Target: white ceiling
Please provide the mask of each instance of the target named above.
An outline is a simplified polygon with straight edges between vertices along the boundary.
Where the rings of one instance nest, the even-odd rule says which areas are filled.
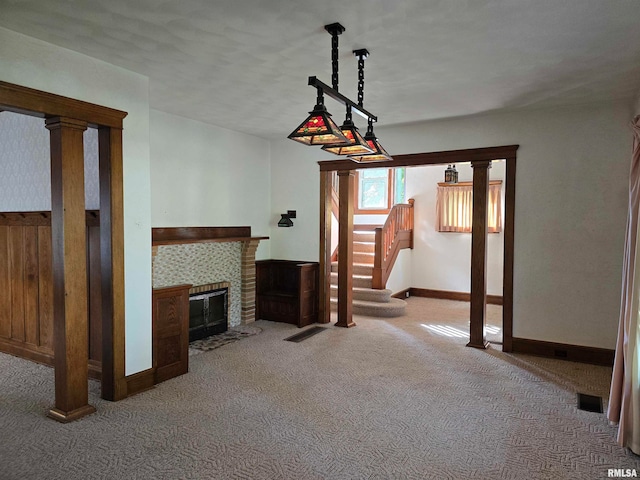
[[[331,81],[331,38],[322,25],[339,21],[347,28],[340,40],[340,92],[356,100],[357,64],[350,50],[366,47],[371,53],[365,67],[365,107],[378,116],[380,126],[504,109],[583,103],[635,97],[640,90],[640,1],[634,0],[184,0],[0,0],[0,26],[65,47],[148,76],[152,108],[267,138],[282,138],[293,130],[315,103],[315,91],[307,85],[307,76],[314,75],[329,85]],[[325,102],[338,123],[342,123],[344,108],[330,99]]]

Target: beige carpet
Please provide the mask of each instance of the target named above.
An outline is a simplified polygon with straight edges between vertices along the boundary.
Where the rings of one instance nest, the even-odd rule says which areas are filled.
[[[357,327],[347,330],[333,327],[298,344],[282,340],[300,330],[287,324],[259,321],[262,333],[190,358],[191,373],[162,384],[152,390],[114,404],[99,399],[97,385],[93,382],[91,400],[99,412],[74,423],[63,426],[43,416],[53,400],[53,370],[0,353],[0,476],[1,480],[44,479],[565,479],[604,479],[609,468],[640,468],[640,459],[615,444],[615,432],[603,415],[576,410],[574,386],[605,385],[610,369],[564,363],[559,367],[536,360],[502,354],[496,349],[484,351],[464,347],[466,338],[442,335],[427,328],[430,324],[460,327],[454,310],[466,307],[447,302],[410,298],[407,317],[391,319],[356,318]]]

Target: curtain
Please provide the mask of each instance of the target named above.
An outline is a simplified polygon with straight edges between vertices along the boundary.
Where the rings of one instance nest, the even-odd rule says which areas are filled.
[[[607,416],[610,421],[618,423],[618,443],[630,449],[640,455],[640,401],[638,359],[639,298],[640,294],[636,280],[640,278],[640,258],[637,254],[638,222],[640,202],[640,115],[632,122],[633,136],[633,148],[631,164],[629,191],[629,203],[624,252],[620,320]]]
[[[462,184],[440,185],[437,190],[436,213],[436,224],[438,232],[459,232],[468,233],[472,231],[473,197],[473,185],[469,183]],[[502,225],[502,206],[501,183],[489,185],[488,210],[488,233],[497,233],[501,231]]]

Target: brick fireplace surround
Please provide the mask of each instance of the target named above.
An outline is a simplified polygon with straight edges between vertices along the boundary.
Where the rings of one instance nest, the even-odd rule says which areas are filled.
[[[256,279],[255,254],[260,241],[269,237],[251,237],[251,227],[184,227],[180,228],[152,228],[153,288],[165,287],[182,284],[192,284],[195,292],[200,286],[225,282],[229,282],[229,326],[235,326],[255,321],[255,283]]]

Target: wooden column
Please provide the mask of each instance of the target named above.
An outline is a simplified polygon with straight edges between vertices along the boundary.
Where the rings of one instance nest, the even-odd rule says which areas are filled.
[[[331,192],[331,180],[332,172],[328,171],[320,171],[320,226],[319,279],[319,308],[318,323],[330,323],[331,310],[330,303],[330,284],[331,262],[331,227],[332,221]]]
[[[124,277],[124,228],[123,195],[122,136],[122,128],[99,127],[100,225],[100,242],[102,301],[102,362],[101,395],[104,399],[114,401],[127,397],[127,387],[125,379],[125,300]]]
[[[511,352],[513,348],[513,279],[514,257],[514,244],[515,204],[516,180],[516,156],[506,158],[505,193],[504,247],[503,274],[503,352]]]
[[[52,231],[53,288],[55,391],[55,406],[48,415],[58,421],[66,423],[95,412],[95,408],[88,404],[88,334],[86,228],[85,214],[83,133],[87,126],[86,122],[64,117],[53,117],[46,120],[46,128],[50,130],[51,161]]]
[[[353,281],[353,221],[355,177],[355,171],[338,171],[339,183],[339,236],[338,259],[338,319],[336,326],[349,328],[356,325],[352,319]]]
[[[470,328],[470,340],[467,346],[485,349],[488,345],[485,335],[486,301],[486,289],[487,283],[486,274],[487,256],[488,218],[488,204],[489,182],[488,170],[491,165],[491,161],[471,161],[473,172],[473,207],[472,228],[471,301]]]

